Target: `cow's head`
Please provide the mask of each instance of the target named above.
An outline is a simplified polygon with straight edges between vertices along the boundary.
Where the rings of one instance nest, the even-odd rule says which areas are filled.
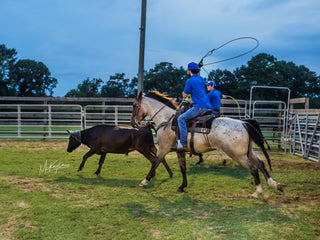
[[[77,148],[81,145],[81,135],[80,131],[71,132],[67,130],[68,134],[70,135],[69,140],[67,151],[70,152],[71,152]]]

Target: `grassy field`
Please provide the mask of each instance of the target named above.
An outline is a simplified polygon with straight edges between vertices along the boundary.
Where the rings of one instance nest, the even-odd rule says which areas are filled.
[[[170,179],[163,166],[158,167],[156,178],[145,188],[141,188],[137,185],[146,175],[150,167],[149,161],[137,153],[131,153],[127,156],[108,154],[100,176],[95,176],[99,156],[90,157],[82,172],[77,172],[81,159],[87,148],[82,146],[73,153],[66,153],[67,141],[45,142],[29,142],[0,140],[0,239],[150,239],[320,239],[320,164],[304,160],[298,157],[278,152],[271,152],[273,167],[272,178],[286,186],[284,194],[268,187],[263,180],[264,196],[260,199],[254,199],[250,197],[255,190],[252,177],[247,171],[241,168],[220,151],[210,152],[204,156],[204,163],[200,166],[195,165],[198,159],[196,157],[188,158],[188,186],[184,194],[176,191],[182,179],[175,154],[168,154],[167,160],[175,175]]]

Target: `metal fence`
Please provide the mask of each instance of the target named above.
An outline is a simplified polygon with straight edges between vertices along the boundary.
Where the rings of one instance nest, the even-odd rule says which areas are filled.
[[[283,145],[282,139],[286,136],[287,110],[286,103],[281,101],[253,101],[251,117],[255,119],[259,122],[261,128],[264,136],[270,145],[278,145],[279,150],[282,146],[286,151],[286,145]]]
[[[130,121],[132,109],[132,106],[120,105],[89,105],[84,107],[84,128],[92,127],[93,126],[99,124],[124,125],[130,125]]]
[[[91,127],[98,124],[125,125],[130,125],[130,120],[132,109],[132,104],[128,105],[91,105],[83,106],[75,104],[0,104],[0,138],[67,138],[66,130],[79,130]],[[236,100],[223,99],[221,109],[222,115],[238,119],[244,119],[249,117],[248,110],[249,106],[248,101],[242,100]],[[268,111],[276,112],[276,116],[269,117],[274,122],[278,122],[279,114],[284,109],[278,109],[278,105],[273,105],[274,109],[268,109]],[[254,114],[252,116],[263,123],[264,119],[259,116],[259,112],[266,111],[256,107],[258,103],[254,103]],[[269,126],[262,124],[262,131],[267,134],[272,131]],[[281,137],[277,135],[279,139]]]
[[[320,125],[319,127],[320,114],[315,113],[313,114],[307,113],[303,114],[295,114],[291,116],[289,123],[289,127],[290,139],[289,137],[290,145],[290,153],[300,156],[304,158],[320,162]]]
[[[54,138],[67,138],[66,130],[80,130],[91,127],[98,124],[129,125],[132,108],[132,103],[134,99],[111,98],[36,98],[0,97],[0,138],[35,138],[39,139]],[[291,99],[288,103],[281,101],[270,101],[252,100],[252,90],[251,89],[250,101],[223,99],[221,109],[222,115],[238,119],[253,118],[259,122],[264,136],[270,145],[274,144],[285,150],[290,149],[290,153],[312,160],[320,162],[320,110],[306,109],[293,110],[292,104],[304,104],[307,106],[308,98]],[[289,116],[289,103],[291,111]],[[89,103],[95,104],[85,105]],[[271,89],[274,87],[267,87]],[[26,104],[29,102],[33,104]]]
[[[82,118],[82,107],[79,105],[66,105],[44,104],[0,104],[0,137],[5,138],[11,137],[14,138],[59,138],[64,137],[66,129],[83,129]]]

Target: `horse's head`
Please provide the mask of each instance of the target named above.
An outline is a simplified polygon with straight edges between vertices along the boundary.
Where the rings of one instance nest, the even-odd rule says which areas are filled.
[[[137,127],[143,119],[147,116],[147,112],[145,108],[144,108],[142,104],[143,98],[142,92],[140,92],[140,93],[135,100],[133,104],[133,108],[131,118],[131,126],[133,127]]]
[[[79,131],[71,132],[70,133],[67,129],[68,134],[70,135],[69,140],[69,141],[67,149],[68,152],[71,152],[81,145],[81,136]]]

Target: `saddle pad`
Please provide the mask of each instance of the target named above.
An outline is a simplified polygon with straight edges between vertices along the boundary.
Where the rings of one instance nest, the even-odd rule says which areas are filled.
[[[199,133],[208,134],[210,132],[211,128],[204,128],[196,127],[195,129],[195,133]],[[176,130],[177,126],[173,126],[170,128],[174,131]],[[190,132],[192,131],[192,128],[190,127],[187,128],[189,133]]]
[[[195,129],[195,132],[198,133],[202,133],[207,134],[210,132],[212,123],[215,118],[217,118],[212,115],[208,115],[208,118],[205,123],[201,122],[197,122]],[[191,132],[192,128],[192,125],[193,121],[197,121],[197,117],[193,119],[192,119],[187,122],[187,126],[188,132]],[[174,117],[171,128],[174,132],[178,126],[177,117]]]

